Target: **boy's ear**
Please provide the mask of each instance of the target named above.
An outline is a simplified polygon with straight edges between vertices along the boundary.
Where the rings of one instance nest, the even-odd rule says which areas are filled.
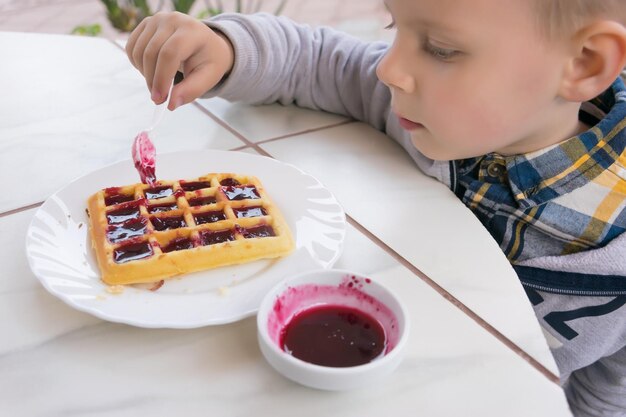
[[[610,86],[620,74],[626,64],[626,27],[615,21],[601,20],[587,25],[572,38],[573,52],[566,65],[559,92],[559,96],[569,101],[584,102],[592,99],[600,94]]]

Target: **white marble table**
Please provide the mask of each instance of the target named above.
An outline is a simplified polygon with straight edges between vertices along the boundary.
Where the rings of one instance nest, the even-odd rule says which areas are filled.
[[[558,379],[557,369],[522,288],[500,250],[473,215],[444,186],[422,175],[394,142],[365,125],[333,115],[282,106],[251,107],[216,99],[199,101],[166,115],[156,145],[160,152],[202,149],[232,150],[263,154],[295,165],[319,179],[334,194],[345,209],[349,222],[344,251],[335,267],[360,271],[386,282],[407,305],[413,324],[407,356],[398,370],[377,386],[349,392],[330,393],[304,388],[281,377],[261,358],[253,316],[231,324],[184,330],[139,328],[105,321],[75,310],[48,293],[29,269],[24,249],[27,227],[37,209],[50,195],[73,180],[111,163],[128,159],[132,137],[150,122],[153,107],[141,76],[132,68],[120,46],[103,39],[5,32],[0,34],[0,177],[4,185],[0,200],[0,416],[135,416],[139,415],[302,416],[336,415],[349,416],[570,416]]]

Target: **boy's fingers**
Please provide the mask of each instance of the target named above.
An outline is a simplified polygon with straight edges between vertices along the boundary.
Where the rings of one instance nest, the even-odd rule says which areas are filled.
[[[133,59],[133,53],[137,40],[142,33],[146,26],[149,18],[145,18],[147,19],[142,20],[138,26],[133,30],[127,42],[125,49],[128,58],[131,63],[136,67],[135,63]]]
[[[142,32],[137,39],[132,52],[132,57],[134,64],[139,70],[142,74],[144,73],[143,62],[143,56],[145,52],[146,47],[153,36],[156,30],[156,25],[146,25],[145,29]]]
[[[159,57],[163,48],[167,43],[173,32],[170,28],[164,28],[156,31],[146,46],[143,56],[143,74],[154,101],[160,100],[160,96],[167,94],[168,89],[164,90],[160,88],[155,91],[154,86],[156,73],[159,67],[165,60],[159,60]],[[157,90],[159,94],[154,95]]]
[[[168,110],[173,110],[180,106],[191,102],[205,93],[217,84],[223,76],[223,71],[220,71],[215,64],[203,64],[192,69],[190,73],[185,73],[185,79],[175,86],[172,91],[172,96],[168,105]]]
[[[158,78],[155,75],[155,80],[151,92],[151,97],[155,104],[161,104],[167,100],[172,101],[170,96],[168,97],[169,90],[172,83],[176,74],[178,68],[174,67],[173,69],[166,69],[162,68],[157,70]]]
[[[171,35],[168,39],[160,48],[157,58],[150,92],[153,100],[156,104],[160,104],[167,99],[167,95],[171,84],[174,77],[181,65],[187,58],[190,51],[186,50],[190,47],[184,44],[178,47],[175,35]]]
[[[137,39],[145,28],[146,22],[147,19],[143,19],[140,23],[131,33],[126,43],[125,50],[127,54],[128,59],[134,64],[132,57],[132,53],[134,49]]]

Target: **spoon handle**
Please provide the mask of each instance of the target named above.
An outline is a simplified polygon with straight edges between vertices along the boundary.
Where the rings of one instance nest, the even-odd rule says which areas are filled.
[[[154,110],[152,121],[146,132],[150,132],[155,129],[163,117],[168,105],[171,100],[171,93],[174,85],[174,81],[170,86],[167,98],[164,102],[156,106]]]

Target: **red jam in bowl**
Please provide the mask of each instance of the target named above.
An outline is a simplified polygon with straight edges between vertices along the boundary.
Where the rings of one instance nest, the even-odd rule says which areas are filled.
[[[383,354],[385,346],[385,332],[380,323],[369,315],[351,307],[322,305],[310,308],[299,313],[291,320],[283,330],[281,344],[282,349],[301,360],[318,365],[334,367],[345,367],[361,365],[370,362]]]
[[[367,285],[371,283],[370,279],[347,276],[340,285],[304,284],[287,288],[276,300],[268,318],[268,332],[270,337],[282,350],[295,357],[309,363],[331,367],[348,367],[366,364],[383,356],[392,350],[399,341],[399,326],[395,315],[390,308],[366,292]]]

